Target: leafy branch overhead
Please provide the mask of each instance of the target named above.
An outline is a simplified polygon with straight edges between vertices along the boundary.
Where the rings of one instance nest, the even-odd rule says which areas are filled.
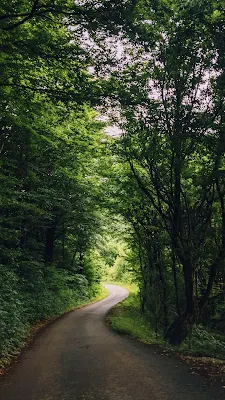
[[[82,2],[69,0],[65,1],[60,0],[45,2],[38,0],[32,2],[24,0],[13,7],[8,6],[6,2],[1,5],[2,12],[0,16],[1,26],[3,30],[9,31],[14,29],[28,21],[33,20],[37,21],[41,19],[45,20],[49,20],[53,23],[59,19],[62,24],[71,25],[73,26],[78,24],[89,29],[93,29],[106,28],[115,32],[116,30],[115,22],[117,26],[117,30],[126,24],[127,17],[135,7],[137,1],[124,1],[120,2],[117,0],[103,2],[93,1],[93,0]]]
[[[224,336],[225,256],[225,180],[224,85],[225,78],[224,1],[203,0],[71,1],[3,1],[0,6],[0,100],[1,213],[0,218],[0,295],[3,308],[0,354],[3,360],[23,341],[30,325],[39,320],[57,315],[92,296],[99,290],[99,282],[102,275],[127,280],[132,274],[139,286],[142,311],[155,330],[174,344],[179,344],[191,333],[194,325],[199,324]],[[116,125],[118,134],[111,137],[104,132],[105,120]]]
[[[207,309],[209,314],[215,296],[224,297],[225,252],[224,247],[224,176],[221,172],[224,168],[224,93],[223,89],[224,63],[223,45],[224,31],[220,24],[224,16],[224,7],[210,2],[171,2],[170,6],[163,1],[158,3],[158,9],[154,8],[154,1],[148,9],[147,2],[143,3],[144,23],[149,44],[139,41],[139,45],[143,47],[144,56],[132,59],[127,68],[113,72],[106,86],[111,90],[112,105],[117,105],[121,112],[120,123],[123,134],[121,141],[121,158],[129,165],[133,178],[137,185],[135,198],[133,186],[130,190],[130,202],[135,204],[132,215],[129,211],[128,218],[132,223],[136,220],[134,229],[139,249],[143,309],[152,310],[153,315],[162,312],[165,318],[161,322],[167,338],[174,344],[182,342],[186,337],[192,326],[202,320]],[[157,39],[153,45],[151,40],[152,26],[158,33]],[[155,304],[155,293],[160,295],[162,309]],[[172,317],[174,307],[176,307],[176,316]],[[162,288],[158,289],[158,279]],[[175,293],[171,299],[171,289]],[[149,217],[146,221],[146,213]]]

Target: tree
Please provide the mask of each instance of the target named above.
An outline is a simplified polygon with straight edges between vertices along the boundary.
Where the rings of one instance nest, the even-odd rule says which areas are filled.
[[[191,328],[199,319],[204,308],[217,287],[216,295],[220,295],[225,290],[222,284],[218,289],[218,282],[222,283],[224,267],[224,216],[223,165],[224,149],[223,126],[224,111],[221,93],[218,86],[223,76],[220,57],[218,57],[219,47],[211,32],[212,27],[211,20],[215,7],[210,1],[203,5],[196,2],[190,4],[177,1],[171,6],[159,1],[156,8],[149,9],[143,5],[139,17],[146,29],[146,38],[151,35],[153,28],[157,31],[157,39],[154,46],[151,40],[145,42],[145,52],[142,63],[134,61],[125,71],[113,73],[110,83],[114,88],[111,92],[113,97],[121,106],[123,136],[121,141],[124,151],[124,156],[127,161],[139,187],[152,207],[159,223],[167,233],[170,239],[171,254],[175,253],[178,264],[182,266],[186,301],[182,314],[175,319],[167,331],[167,335],[171,343],[179,343],[184,340]],[[154,216],[150,216],[150,231],[154,226]],[[212,241],[216,231],[217,242]],[[145,212],[149,214],[149,209],[145,206]],[[212,246],[209,251],[209,240]],[[160,247],[161,242],[157,239]]]
[[[99,185],[98,164],[102,154],[101,145],[103,123],[96,120],[96,114],[89,104],[90,98],[95,96],[91,78],[87,71],[90,59],[86,51],[79,45],[75,35],[64,23],[64,16],[59,14],[53,23],[48,13],[37,18],[33,15],[18,24],[26,10],[30,3],[26,1],[16,5],[14,11],[7,3],[1,4],[1,8],[11,16],[2,18],[1,43],[1,59],[2,73],[0,82],[1,102],[0,141],[1,163],[1,207],[0,275],[2,314],[0,330],[1,340],[0,356],[4,360],[10,352],[23,342],[30,324],[59,314],[90,297],[99,289],[99,274],[95,271],[90,253],[94,243],[94,235],[99,225],[97,212],[98,206],[98,189]]]

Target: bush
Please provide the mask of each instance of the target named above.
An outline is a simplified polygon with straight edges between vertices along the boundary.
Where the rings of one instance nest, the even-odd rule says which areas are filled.
[[[197,355],[204,356],[208,356],[225,359],[225,336],[215,334],[211,332],[204,327],[200,325],[193,327],[192,335],[190,339],[185,341],[181,346],[181,350],[185,350],[189,352],[190,351]]]
[[[26,315],[24,305],[22,301],[21,297],[18,292],[18,280],[15,274],[2,267],[0,271],[0,339],[0,359],[6,362],[9,354],[13,352],[16,348],[22,344],[27,334],[29,325],[26,319]]]
[[[8,361],[11,356],[23,346],[27,338],[30,327],[39,321],[53,318],[62,315],[63,313],[87,302],[98,294],[100,287],[98,283],[89,284],[85,276],[78,274],[74,274],[63,269],[58,269],[53,266],[45,269],[44,274],[40,271],[35,276],[35,286],[30,280],[19,279],[14,272],[10,272],[5,268],[1,268],[0,279],[0,367],[4,366]]]

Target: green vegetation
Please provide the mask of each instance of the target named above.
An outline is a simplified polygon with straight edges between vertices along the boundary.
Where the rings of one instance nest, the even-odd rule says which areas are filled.
[[[37,309],[37,306],[35,302],[35,309],[31,310],[33,319],[29,324],[24,317],[21,310],[20,321],[16,315],[20,310],[14,306],[14,309],[5,307],[6,311],[11,318],[11,320],[6,321],[5,326],[8,321],[8,329],[4,338],[3,334],[2,337],[0,367],[0,374],[8,367],[13,359],[17,358],[21,350],[36,334],[39,330],[67,312],[71,311],[82,306],[101,300],[108,296],[108,292],[106,288],[97,285],[90,291],[80,290],[76,285],[73,289],[69,289],[66,287],[63,291],[63,284],[60,283],[60,291],[56,292],[54,299],[51,292],[49,289],[48,298],[43,299],[39,306],[41,311],[41,317],[35,317],[35,313]],[[46,303],[48,299],[50,303]],[[9,306],[13,307],[10,303]]]
[[[135,45],[126,65],[113,71],[106,85],[112,96],[111,105],[120,110],[119,124],[124,134],[117,142],[117,163],[114,155],[113,171],[117,187],[114,191],[114,206],[132,227],[133,235],[130,241],[133,253],[134,271],[140,288],[142,312],[150,318],[152,328],[174,345],[180,345],[191,333],[196,325],[201,325],[219,334],[225,334],[224,316],[225,284],[225,193],[224,174],[225,168],[224,93],[224,29],[221,24],[224,19],[224,4],[211,1],[175,1],[170,2],[160,1],[150,3],[136,2],[135,22],[139,29]]]
[[[98,240],[93,255],[96,266],[101,272],[101,277],[103,281],[110,282],[126,282],[130,284],[134,278],[132,261],[132,252],[129,243],[129,232],[127,232],[128,226],[120,215],[114,215],[113,218],[110,214],[106,214],[103,225],[102,226],[101,235],[98,235]],[[102,223],[103,221],[103,215],[102,217]]]
[[[126,287],[130,292],[129,297],[119,304],[114,307],[107,316],[107,322],[111,328],[122,334],[127,334],[137,339],[146,344],[155,345],[160,349],[172,353],[178,353],[199,356],[203,356],[217,358],[225,361],[225,337],[211,332],[202,326],[198,326],[193,329],[192,335],[179,346],[174,347],[168,344],[168,342],[163,338],[162,334],[156,332],[153,328],[147,315],[140,313],[141,305],[137,287],[133,285],[128,285],[118,282],[120,283],[114,283]]]
[[[138,288],[134,285],[127,285],[122,282],[111,282],[124,287],[130,291],[129,297],[122,302],[117,305],[112,309],[107,317],[107,321],[113,329],[120,333],[124,334],[128,334],[146,343],[158,343],[156,334],[149,323],[144,315],[140,313],[140,302],[138,298]]]
[[[225,111],[224,103],[225,61],[224,2],[211,0],[103,1],[26,0],[10,2],[3,0],[0,6],[0,110],[0,358],[4,360],[23,343],[31,326],[41,320],[50,319],[96,296],[100,291],[100,279],[134,281],[139,287],[139,297],[132,297],[126,302],[134,302],[127,309],[128,314],[135,312],[141,327],[147,319],[151,338],[161,338],[176,346],[191,346],[191,333],[201,352],[199,339],[203,337],[210,354],[222,354],[225,332]],[[121,135],[114,138],[105,134],[103,119],[120,127]]]
[[[92,253],[96,232],[101,224],[99,214],[101,190],[101,167],[103,128],[104,124],[96,120],[97,114],[91,106],[90,94],[93,87],[87,69],[91,61],[88,54],[79,43],[79,34],[70,30],[65,23],[63,14],[58,13],[61,2],[54,2],[55,11],[50,11],[35,1],[31,10],[30,0],[17,3],[0,2],[0,38],[1,54],[0,105],[1,109],[0,128],[0,259],[0,356],[1,364],[5,364],[8,359],[25,341],[31,326],[42,320],[51,319],[76,306],[95,298],[101,290],[99,285],[100,273],[95,267]],[[75,3],[67,1],[65,7]]]

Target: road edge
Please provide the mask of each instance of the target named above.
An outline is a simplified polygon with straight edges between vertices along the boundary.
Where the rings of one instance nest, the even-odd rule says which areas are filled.
[[[22,346],[21,346],[11,354],[10,354],[6,364],[0,368],[0,376],[5,375],[10,372],[10,371],[17,362],[22,354],[28,347],[32,345],[38,335],[39,335],[52,324],[72,312],[88,306],[99,302],[105,299],[110,295],[109,291],[105,288],[104,283],[100,283],[104,288],[101,295],[99,295],[81,305],[77,306],[65,311],[61,314],[48,319],[41,320],[30,326],[27,336]]]

